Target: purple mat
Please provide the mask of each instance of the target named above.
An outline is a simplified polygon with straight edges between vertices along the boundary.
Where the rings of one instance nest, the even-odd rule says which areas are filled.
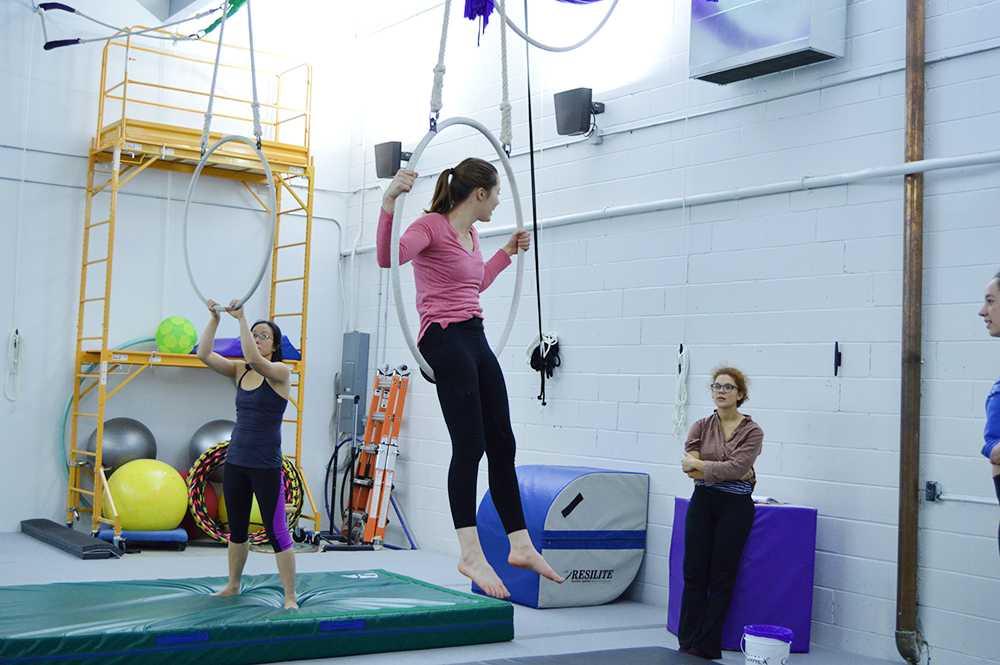
[[[773,624],[789,628],[795,633],[790,651],[803,654],[809,651],[811,625],[817,516],[816,509],[798,506],[757,504],[753,527],[744,550],[729,612],[723,629],[722,649],[739,651],[744,626],[751,624]],[[684,527],[689,499],[676,497],[669,564],[669,599],[667,629],[676,635],[679,626],[680,608],[683,591]]]
[[[243,355],[240,340],[239,338],[216,338],[214,341],[213,350],[224,357],[229,358],[241,358]],[[281,344],[282,354],[284,360],[301,360],[301,354],[291,343],[287,336],[282,335]],[[196,354],[198,349],[197,344],[191,353]]]

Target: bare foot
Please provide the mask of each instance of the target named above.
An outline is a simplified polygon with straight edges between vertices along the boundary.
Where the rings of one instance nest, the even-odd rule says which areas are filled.
[[[535,572],[541,576],[557,583],[562,583],[565,579],[557,574],[533,546],[521,547],[516,547],[512,546],[508,558],[508,563],[515,567],[531,570]]]
[[[511,595],[494,570],[481,554],[478,558],[469,560],[461,559],[458,565],[459,572],[470,579],[489,596],[500,599],[508,599]]]
[[[227,584],[227,585],[213,595],[217,597],[227,597],[241,594],[240,593],[240,588],[237,586],[235,587]]]
[[[299,606],[295,598],[290,599],[286,598],[284,601],[284,609],[288,610],[289,609],[299,609]]]

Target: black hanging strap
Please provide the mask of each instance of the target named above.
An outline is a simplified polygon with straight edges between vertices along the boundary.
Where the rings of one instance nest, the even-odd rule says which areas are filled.
[[[535,160],[534,148],[532,100],[530,68],[530,44],[525,41],[526,55],[527,107],[528,116],[529,150],[533,241],[536,285],[536,295],[539,344],[543,340],[542,321],[542,315],[538,237],[538,227]],[[537,397],[541,402],[543,406],[547,404],[546,400],[545,385],[547,372],[543,370],[540,374],[540,392]],[[524,1],[525,19],[525,32],[528,32],[528,0]]]

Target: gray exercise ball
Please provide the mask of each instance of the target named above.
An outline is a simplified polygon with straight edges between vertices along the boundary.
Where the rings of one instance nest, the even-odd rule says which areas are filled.
[[[134,419],[122,417],[105,420],[104,427],[102,453],[102,466],[113,470],[131,461],[139,459],[155,459],[157,452],[156,440],[151,431],[142,423]],[[96,427],[87,440],[87,450],[92,452],[96,450]]]
[[[235,425],[234,421],[223,419],[217,419],[203,425],[192,435],[189,446],[189,458],[191,465],[206,451],[221,442],[230,440],[232,431]],[[209,480],[213,482],[223,482],[223,469],[220,465],[209,476]]]

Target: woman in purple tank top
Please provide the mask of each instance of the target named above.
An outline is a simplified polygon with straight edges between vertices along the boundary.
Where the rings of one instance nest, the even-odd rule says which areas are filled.
[[[298,609],[295,591],[295,560],[285,512],[280,429],[290,390],[290,368],[282,362],[280,329],[272,321],[260,321],[248,326],[242,308],[234,308],[235,300],[226,311],[239,321],[243,360],[226,359],[212,350],[220,316],[213,301],[209,301],[210,319],[199,341],[198,356],[209,368],[233,380],[237,386],[236,404],[237,418],[231,439],[224,468],[223,492],[229,518],[228,583],[216,596],[239,595],[241,575],[249,552],[248,530],[253,499],[256,495],[270,544],[275,552],[284,595],[284,609]]]

